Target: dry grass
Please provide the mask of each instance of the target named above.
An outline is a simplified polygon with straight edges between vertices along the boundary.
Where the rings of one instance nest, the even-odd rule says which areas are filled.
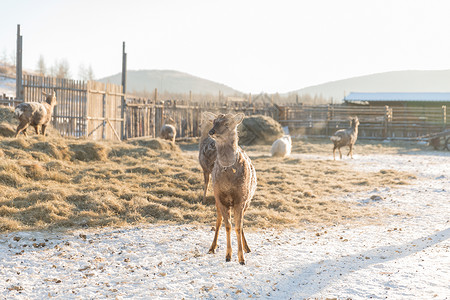
[[[0,138],[0,231],[106,226],[118,226],[141,223],[193,223],[215,225],[215,204],[210,188],[206,202],[202,201],[203,181],[197,158],[196,145],[184,144],[180,148],[162,140],[140,139],[124,143],[99,142],[51,137],[35,137],[26,139]],[[247,148],[257,170],[258,180],[258,189],[245,218],[245,225],[251,228],[316,225],[358,221],[376,218],[382,213],[373,208],[358,206],[341,200],[346,193],[369,190],[383,186],[392,186],[408,183],[414,176],[390,170],[370,174],[353,171],[346,163],[320,160],[274,159],[268,156],[270,145]],[[296,141],[293,150],[300,153],[321,152],[325,145],[320,142]],[[366,145],[366,149],[385,152],[386,146]]]

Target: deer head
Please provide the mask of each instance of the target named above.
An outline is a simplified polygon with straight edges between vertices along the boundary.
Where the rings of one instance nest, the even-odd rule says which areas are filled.
[[[47,93],[43,91],[42,93],[46,96],[46,102],[52,106],[55,106],[57,104],[56,95],[56,91],[53,89],[51,94],[47,94]]]
[[[239,113],[235,115],[229,114],[221,114],[217,116],[213,119],[213,128],[209,131],[209,135],[216,141],[227,141],[234,137],[237,133],[237,127],[242,121],[244,117],[244,113]],[[215,115],[209,112],[208,119],[209,121]]]
[[[351,125],[354,129],[355,128],[360,124],[358,117],[353,117],[351,121]]]

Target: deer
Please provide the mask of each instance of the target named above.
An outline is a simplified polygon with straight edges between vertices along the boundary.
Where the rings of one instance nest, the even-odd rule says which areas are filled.
[[[203,113],[202,117],[202,121],[200,125],[201,135],[199,143],[199,155],[198,157],[200,165],[203,171],[204,183],[204,188],[203,201],[206,202],[206,195],[209,183],[210,178],[216,159],[217,155],[217,151],[215,142],[209,135],[209,131],[213,128],[213,121],[208,119],[208,113]]]
[[[173,118],[169,118],[164,124],[161,128],[160,133],[161,138],[168,140],[172,142],[172,144],[175,144],[176,133],[176,129],[174,125],[171,124],[175,124],[175,120],[174,122]]]
[[[213,122],[213,126],[209,134],[216,144],[217,152],[217,157],[212,172],[212,180],[217,214],[216,227],[214,238],[208,253],[214,254],[216,250],[219,231],[223,221],[225,225],[227,242],[226,257],[226,262],[231,261],[232,251],[230,234],[232,229],[231,220],[231,213],[233,210],[238,249],[238,260],[241,265],[245,265],[244,250],[247,254],[251,251],[246,240],[243,229],[244,214],[249,207],[252,198],[256,190],[257,182],[256,171],[249,157],[238,145],[238,136],[237,127],[243,120],[245,114],[239,113],[235,115],[231,114],[222,114],[216,115],[212,113],[205,113],[205,117]]]
[[[330,137],[330,140],[334,143],[333,154],[333,158],[335,161],[335,152],[337,148],[339,152],[340,158],[342,160],[342,154],[340,148],[345,146],[349,146],[349,151],[347,155],[353,159],[353,146],[357,139],[358,135],[358,131],[359,121],[357,117],[353,117],[351,120],[351,127],[346,129],[341,129],[335,132],[333,136]]]
[[[21,132],[27,137],[26,131],[29,125],[34,127],[37,135],[39,135],[39,128],[41,127],[42,135],[46,136],[45,135],[45,130],[49,123],[50,123],[54,106],[57,104],[56,97],[56,93],[54,89],[50,95],[45,92],[41,92],[46,96],[45,102],[26,102],[18,104],[15,109],[15,113],[20,122],[17,128],[15,137],[17,137]]]

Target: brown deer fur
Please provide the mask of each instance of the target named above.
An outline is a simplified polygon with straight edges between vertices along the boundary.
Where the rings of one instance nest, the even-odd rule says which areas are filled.
[[[257,182],[255,169],[251,161],[244,151],[238,145],[238,138],[237,127],[242,121],[245,116],[241,113],[236,115],[226,114],[215,115],[209,112],[208,117],[209,121],[213,119],[213,127],[209,132],[210,136],[216,141],[217,156],[212,173],[212,178],[217,214],[216,229],[214,238],[208,253],[215,253],[219,231],[223,220],[225,224],[227,240],[226,261],[230,261],[232,253],[230,231],[231,233],[231,210],[234,214],[235,228],[237,238],[238,250],[238,257],[240,264],[245,264],[243,249],[246,253],[250,252],[243,230],[243,221],[244,215],[249,206],[256,189]]]
[[[15,108],[15,113],[19,120],[19,124],[16,131],[16,138],[22,131],[25,136],[27,136],[26,131],[29,125],[34,127],[37,135],[39,135],[39,127],[41,127],[42,135],[45,135],[46,128],[50,122],[54,106],[56,105],[56,93],[53,89],[52,94],[43,93],[46,97],[46,101],[41,103],[42,102],[27,102],[21,103]]]
[[[348,156],[350,155],[353,159],[353,146],[357,140],[358,134],[358,129],[359,121],[357,117],[353,117],[351,121],[351,128],[343,129],[336,131],[334,135],[329,138],[334,144],[333,153],[333,157],[335,160],[335,152],[337,148],[340,155],[340,159],[342,159],[342,154],[340,148],[345,146],[349,146],[349,151],[347,155]]]
[[[209,132],[212,128],[213,124],[212,120],[207,120],[207,115],[202,115],[202,122],[200,126],[201,134],[199,145],[199,162],[203,171],[204,181],[204,188],[203,201],[206,202],[206,195],[211,173],[212,172],[217,155],[217,150],[215,145],[215,141],[209,136]]]
[[[175,122],[172,118],[169,118],[161,128],[160,133],[161,138],[168,140],[172,142],[172,144],[175,144],[176,133]]]

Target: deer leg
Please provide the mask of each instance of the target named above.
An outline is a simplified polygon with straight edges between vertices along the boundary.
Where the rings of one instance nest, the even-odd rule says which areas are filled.
[[[42,135],[45,136],[45,132],[47,125],[43,124],[42,127]]]
[[[341,161],[342,159],[342,154],[340,148],[338,148],[339,153],[340,157]]]
[[[36,134],[39,135],[39,125],[36,125],[34,126]]]
[[[27,137],[26,130],[29,125],[28,123],[20,123],[17,128],[15,137],[17,137],[22,131],[24,135],[26,136],[24,137]]]
[[[351,143],[349,146],[349,151],[347,155],[347,156],[351,155],[350,156],[353,160],[353,146]]]
[[[216,207],[217,213],[216,228],[214,238],[211,246],[208,252],[210,254],[214,254],[217,247],[217,242],[220,228],[222,224],[222,220],[223,218],[219,207]]]
[[[249,247],[244,234],[243,225],[242,226],[242,239],[244,251],[246,253],[252,252],[251,251]],[[246,211],[246,210],[245,208],[242,214],[242,225],[243,223],[243,218]]]
[[[204,178],[204,191],[203,200],[206,204],[206,195],[208,187],[210,177],[208,172],[206,171],[203,172]]]
[[[246,253],[252,252],[251,251],[247,243],[244,233],[243,226],[242,228],[242,239],[244,251]]]
[[[230,208],[225,208],[223,209],[227,211],[223,213],[223,214],[226,231],[227,244],[226,255],[226,260],[227,262],[231,261],[232,252],[231,241],[231,212]]]
[[[336,146],[334,146],[333,149],[333,158],[335,161],[335,158]]]
[[[242,231],[243,223],[243,218],[242,220],[243,211],[239,208],[235,208],[234,212],[235,224],[235,228],[237,240],[238,248],[238,256],[239,262],[241,265],[245,265],[245,261],[243,251],[243,229]]]

